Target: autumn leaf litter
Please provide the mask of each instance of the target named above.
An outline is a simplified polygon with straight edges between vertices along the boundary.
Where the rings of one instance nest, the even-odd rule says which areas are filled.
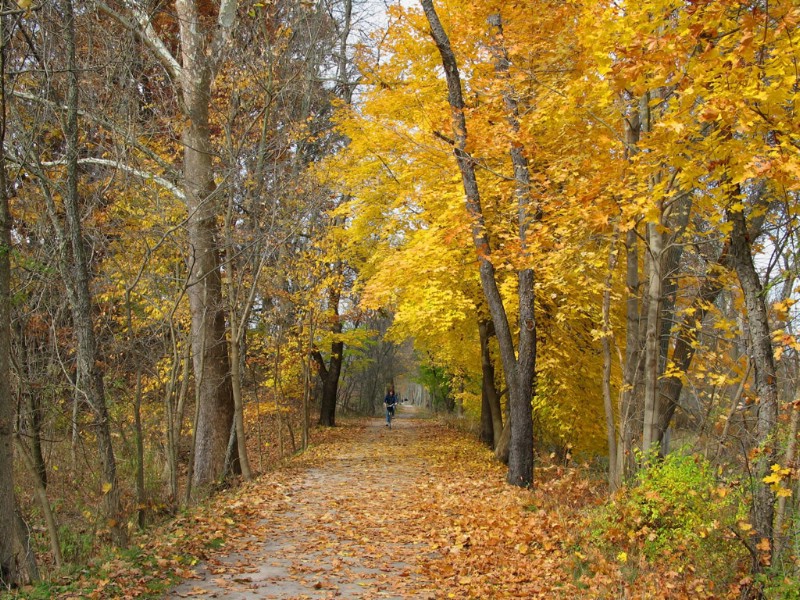
[[[506,485],[505,471],[488,450],[467,435],[436,420],[404,418],[390,432],[377,420],[350,421],[333,430],[317,430],[312,448],[280,469],[219,495],[206,504],[137,540],[136,559],[119,556],[102,565],[99,576],[87,574],[60,598],[111,597],[132,598],[150,594],[174,579],[184,579],[166,595],[170,598],[205,597],[248,598],[548,598],[605,597],[605,590],[619,589],[619,566],[596,555],[597,567],[576,573],[575,564],[586,558],[574,535],[581,527],[585,507],[602,501],[601,492],[578,470],[551,466],[538,469],[535,492]]]

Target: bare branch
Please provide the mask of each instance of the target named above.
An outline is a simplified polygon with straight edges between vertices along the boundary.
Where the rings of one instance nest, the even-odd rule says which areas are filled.
[[[174,172],[172,165],[171,165],[151,149],[141,144],[119,128],[117,125],[101,117],[95,112],[79,110],[80,116],[94,122],[107,129],[123,136],[130,145],[140,151],[166,171],[170,172]],[[36,103],[58,111],[65,111],[67,107],[52,101],[27,93],[10,89],[8,93],[13,96],[20,99]]]
[[[147,181],[152,181],[170,192],[180,201],[185,201],[185,195],[183,191],[171,182],[164,178],[114,160],[88,157],[79,159],[77,164],[91,164],[110,167],[121,170]],[[66,161],[60,161],[41,162],[40,167],[53,167],[66,165]]]
[[[101,0],[95,0],[100,10],[117,20],[120,24],[138,36],[152,51],[173,80],[177,81],[181,78],[182,70],[181,66],[154,29],[150,17],[143,9],[136,0],[122,0],[133,20],[131,20]]]

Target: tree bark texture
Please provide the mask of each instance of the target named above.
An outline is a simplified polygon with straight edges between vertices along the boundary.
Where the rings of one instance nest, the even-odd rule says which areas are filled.
[[[529,269],[519,272],[520,316],[520,338],[517,357],[512,333],[499,289],[494,266],[489,259],[491,253],[473,160],[466,151],[467,131],[460,77],[454,53],[431,0],[420,0],[431,30],[431,34],[440,54],[446,77],[454,140],[454,152],[461,174],[467,212],[472,222],[472,237],[478,257],[481,284],[494,325],[509,393],[510,427],[508,482],[520,486],[530,486],[533,481],[533,432],[531,403],[533,390],[536,345],[533,305],[533,272]],[[524,227],[521,235],[524,244]]]
[[[60,540],[58,525],[47,495],[47,491],[44,484],[38,475],[35,460],[29,451],[23,440],[16,436],[15,441],[15,445],[19,452],[19,456],[29,473],[34,483],[35,495],[45,521],[52,555],[56,568],[61,568],[63,564],[63,557],[61,552],[59,538]]]
[[[184,151],[184,190],[188,213],[188,237],[190,248],[188,255],[188,293],[191,315],[192,353],[196,385],[200,386],[198,397],[199,403],[193,477],[194,487],[207,485],[222,477],[228,440],[234,416],[234,408],[221,281],[217,219],[220,203],[213,176],[213,150],[209,126],[210,88],[215,72],[212,60],[217,61],[220,57],[208,57],[213,48],[207,48],[207,31],[195,0],[176,0],[175,6],[178,19],[181,48],[180,90],[183,110],[187,119],[182,136]],[[226,10],[226,6],[236,2],[223,2],[220,13]]]
[[[777,462],[777,443],[778,391],[776,373],[765,296],[755,267],[744,212],[740,210],[727,209],[727,217],[732,226],[730,237],[730,253],[732,265],[735,269],[744,295],[750,344],[751,361],[754,369],[757,419],[756,430],[756,455],[753,467],[753,505],[752,514],[754,530],[759,541],[767,540],[771,549],[762,556],[759,564],[754,565],[755,570],[761,570],[770,563],[774,549],[773,526],[775,495],[770,486],[762,481],[770,473],[771,466]],[[738,190],[733,197],[739,198]]]
[[[339,304],[341,293],[341,289],[338,283],[332,283],[329,289],[329,308],[332,312],[332,321],[330,330],[334,337],[330,347],[330,355],[327,367],[320,352],[313,352],[312,357],[317,364],[322,385],[322,394],[320,408],[319,424],[323,426],[334,427],[339,381],[343,359],[344,343],[339,337],[344,329],[339,313]]]
[[[633,448],[635,442],[636,406],[637,389],[639,385],[639,366],[642,359],[642,342],[639,306],[641,295],[641,288],[639,274],[639,242],[637,232],[633,229],[626,234],[626,286],[627,290],[626,309],[626,337],[625,360],[623,372],[623,389],[620,395],[619,420],[620,439],[617,448],[617,462],[620,479],[629,477],[633,474],[635,467]]]
[[[105,399],[104,376],[100,366],[102,362],[94,330],[93,309],[93,300],[90,288],[90,272],[82,230],[79,188],[78,157],[79,153],[78,114],[79,73],[75,53],[75,28],[72,0],[65,0],[67,42],[69,57],[68,70],[67,112],[65,133],[67,145],[67,184],[64,196],[65,232],[67,239],[63,240],[65,254],[62,258],[67,279],[66,284],[77,342],[77,365],[83,394],[93,413],[102,471],[103,503],[106,524],[116,545],[123,546],[127,544],[127,536],[120,499],[120,493],[110,427],[109,416]]]
[[[657,433],[656,429],[659,411],[659,371],[660,345],[659,341],[663,276],[662,277],[663,241],[663,234],[660,227],[661,223],[649,223],[648,228],[648,247],[646,261],[648,266],[649,276],[647,315],[647,326],[645,338],[645,373],[644,418],[642,442],[642,450],[646,454],[651,450],[651,446],[657,442]]]
[[[641,335],[640,304],[642,297],[641,283],[639,275],[639,237],[635,226],[626,232],[625,248],[626,252],[626,326],[625,355],[623,369],[623,385],[619,396],[617,453],[616,460],[618,485],[626,478],[632,476],[635,470],[635,463],[633,450],[637,409],[637,389],[640,383],[638,375],[642,358],[643,340]],[[641,115],[638,107],[629,111],[629,116],[624,120],[626,148],[626,158],[631,159],[636,152],[641,133]]]
[[[241,313],[238,309],[238,289],[234,282],[235,246],[232,235],[235,195],[231,189],[225,218],[226,256],[229,273],[227,280],[228,319],[230,328],[229,351],[229,358],[231,377],[231,389],[234,407],[234,425],[239,467],[244,481],[252,480],[252,472],[246,446],[244,415],[244,400],[242,388],[243,374],[243,366],[245,362],[247,323],[255,294],[260,266],[263,262],[258,263],[253,270],[254,278]],[[257,252],[261,246],[260,241],[256,245]]]
[[[4,14],[0,19],[0,209],[0,585],[14,587],[30,583],[35,577],[35,571],[29,568],[30,558],[24,554],[25,547],[17,534],[14,470],[14,432],[15,410],[11,385],[11,272],[10,263],[11,241],[10,231],[12,222],[8,202],[4,146],[6,129],[5,76],[5,55],[7,35],[7,21],[9,17]],[[5,13],[6,4],[2,1],[2,8]]]
[[[617,434],[611,388],[611,374],[612,358],[611,354],[612,334],[610,319],[612,286],[613,282],[613,274],[616,268],[618,254],[616,248],[619,236],[619,227],[617,223],[610,246],[607,271],[603,294],[602,307],[602,338],[603,368],[602,385],[608,449],[609,465],[608,475],[609,487],[612,492],[620,485],[621,481],[617,459]]]
[[[521,398],[518,406],[512,405],[511,409],[518,415],[518,422],[512,420],[509,459],[510,470],[516,458],[523,460],[527,451],[531,452],[531,471],[533,467],[532,458],[533,435],[531,401],[535,393],[537,334],[535,314],[535,272],[531,266],[518,271],[519,329],[518,353],[516,364],[521,396],[527,393],[527,406],[523,407]],[[509,150],[514,175],[520,245],[522,255],[528,265],[532,263],[528,233],[530,226],[540,218],[540,208],[532,199],[529,166],[524,147],[515,139],[511,144]],[[502,14],[495,14],[490,19],[490,24],[497,30],[492,49],[495,59],[495,74],[502,80],[508,80],[509,59],[504,44]],[[519,133],[519,107],[516,93],[511,83],[507,81],[503,94],[507,123],[515,135]],[[520,468],[527,469],[527,465],[522,464]],[[530,449],[527,448],[530,437]]]
[[[42,424],[43,412],[40,395],[30,390],[19,390],[25,397],[24,406],[25,414],[18,418],[18,426],[26,438],[30,439],[31,449],[37,476],[46,489],[47,483],[47,470],[42,445]],[[35,381],[35,376],[32,360],[46,351],[38,335],[26,336],[26,323],[22,320],[18,320],[16,334],[19,341],[19,356],[20,368],[27,380],[23,386],[29,387],[29,382]]]
[[[502,409],[499,395],[495,382],[495,369],[492,361],[489,344],[490,339],[493,334],[493,328],[490,320],[482,319],[479,322],[479,336],[481,348],[482,380],[482,440],[492,448],[496,448],[501,438],[503,427]]]

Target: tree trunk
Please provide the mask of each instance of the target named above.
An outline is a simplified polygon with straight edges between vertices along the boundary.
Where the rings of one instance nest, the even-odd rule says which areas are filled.
[[[639,239],[635,229],[630,229],[626,237],[626,286],[627,290],[626,311],[626,337],[625,360],[623,372],[623,389],[620,395],[619,418],[620,439],[617,448],[617,459],[619,483],[633,474],[635,467],[633,448],[635,439],[636,391],[639,383],[638,379],[639,367],[642,358],[640,328],[641,330],[639,306],[641,292],[639,274]]]
[[[534,285],[535,275],[532,266],[518,271],[519,325],[520,330],[516,365],[520,399],[511,405],[511,438],[509,442],[509,481],[513,482],[511,472],[516,471],[515,479],[522,480],[530,468],[531,479],[522,485],[532,484],[533,458],[533,434],[531,400],[535,393],[537,334],[536,330]],[[526,264],[530,265],[532,261],[529,249],[528,230],[540,217],[540,207],[532,201],[531,192],[529,166],[523,147],[518,141],[513,140],[509,149],[514,175],[518,217],[518,228],[521,252]],[[502,80],[508,80],[508,69],[510,64],[504,44],[502,15],[498,13],[490,17],[489,22],[496,30],[492,51],[495,61],[495,74]],[[507,83],[503,93],[507,121],[514,134],[519,134],[519,110],[516,92],[511,83]]]
[[[182,106],[186,119],[182,140],[184,148],[184,190],[188,213],[188,239],[190,247],[188,258],[188,293],[191,315],[192,346],[195,380],[200,387],[198,397],[199,406],[194,457],[193,483],[195,488],[217,481],[224,472],[227,443],[234,416],[234,408],[221,281],[218,235],[216,218],[219,213],[219,196],[215,187],[212,159],[214,155],[209,126],[209,110],[211,99],[211,83],[216,74],[211,61],[219,61],[219,56],[209,57],[208,32],[195,0],[176,0],[175,6],[178,18],[181,49],[180,85]],[[235,2],[224,2],[220,9],[220,23],[231,4],[235,12]]]
[[[17,536],[14,473],[14,447],[13,443],[15,411],[11,386],[11,271],[10,265],[12,220],[9,212],[4,148],[6,127],[5,78],[5,57],[8,21],[9,17],[6,13],[6,2],[2,2],[2,15],[0,19],[0,208],[0,585],[14,587],[30,583],[35,577],[35,572],[28,568],[26,557],[19,552],[23,546]]]
[[[26,467],[34,483],[35,495],[45,521],[52,554],[55,566],[60,569],[63,564],[63,558],[60,547],[58,526],[48,498],[45,486],[38,473],[37,466],[34,458],[20,438],[17,435],[15,439],[21,460]]]
[[[649,277],[647,313],[647,326],[645,338],[645,373],[644,418],[642,442],[642,450],[646,457],[658,439],[657,429],[659,410],[659,369],[660,347],[659,341],[663,276],[662,273],[663,235],[660,222],[648,224],[648,247],[646,261],[648,266]]]
[[[173,364],[164,395],[164,410],[167,420],[165,431],[166,477],[165,477],[168,489],[168,497],[173,504],[178,498],[178,478],[177,465],[178,441],[179,437],[177,424],[178,418],[177,412],[176,387],[182,368],[182,362],[181,355],[178,350],[175,327],[171,314],[170,319],[170,339],[172,347],[172,354]]]
[[[484,376],[482,380],[480,421],[479,440],[488,447],[494,449],[494,434],[487,389],[487,381]]]
[[[616,444],[617,436],[613,403],[611,391],[611,374],[612,358],[611,354],[612,332],[610,319],[611,299],[614,272],[616,268],[617,258],[617,244],[619,236],[619,227],[616,223],[613,237],[610,245],[606,279],[604,287],[602,305],[602,316],[603,326],[602,335],[603,369],[602,384],[608,449],[609,465],[608,473],[609,489],[613,492],[620,485],[621,481],[617,459],[617,451]]]
[[[331,332],[334,336],[330,349],[330,356],[327,367],[321,354],[315,351],[312,355],[319,368],[319,373],[322,383],[322,396],[320,406],[319,425],[330,427],[335,427],[335,416],[338,393],[338,388],[343,358],[344,343],[339,338],[343,329],[338,307],[341,293],[340,285],[338,281],[331,284],[329,291],[329,308],[332,312]],[[338,275],[341,276],[341,265],[337,266]]]
[[[771,466],[777,462],[777,441],[778,390],[769,323],[764,294],[755,266],[748,236],[745,216],[742,210],[727,209],[726,216],[732,227],[730,234],[731,261],[736,271],[743,293],[746,307],[751,359],[753,367],[757,398],[756,453],[753,471],[753,486],[754,492],[752,516],[754,529],[759,542],[769,544],[769,550],[762,553],[758,563],[754,564],[754,571],[762,571],[771,561],[774,548],[773,526],[775,495],[770,486],[762,481],[771,473]],[[732,197],[739,198],[741,191],[737,189]]]
[[[140,530],[144,530],[146,525],[146,510],[147,502],[145,484],[144,443],[144,435],[141,412],[143,391],[142,388],[142,369],[141,362],[137,362],[136,377],[134,396],[134,426],[136,461],[136,469],[135,482],[137,523]]]
[[[528,269],[519,272],[520,322],[519,361],[517,355],[510,326],[499,289],[494,266],[490,260],[491,249],[487,235],[473,160],[466,151],[467,132],[459,70],[448,37],[442,26],[431,0],[420,0],[431,29],[431,34],[440,54],[446,77],[454,138],[454,152],[461,174],[467,212],[471,220],[472,236],[478,258],[481,283],[497,336],[509,394],[510,420],[509,464],[507,480],[513,485],[528,486],[533,483],[533,441],[531,400],[533,393],[536,341],[533,307],[533,271]],[[520,235],[524,247],[526,213],[521,206],[520,215],[523,225]]]
[[[481,440],[492,448],[496,448],[502,435],[503,427],[502,409],[499,396],[495,382],[495,371],[489,348],[489,341],[493,331],[490,320],[483,319],[479,320],[479,336],[481,347],[482,379],[482,427]]]
[[[311,350],[309,351],[303,362],[303,367],[304,374],[303,381],[302,418],[302,433],[301,442],[303,450],[307,449],[310,442],[310,412],[312,381],[312,371],[311,362],[313,359]],[[308,316],[308,337],[307,342],[309,350],[313,346],[313,342],[315,333],[315,324],[313,310],[310,309]]]
[[[323,382],[319,424],[325,426],[331,427],[335,426],[335,416],[338,392],[338,386],[340,377],[344,344],[341,340],[331,343],[331,354],[328,367]]]
[[[95,336],[93,317],[93,301],[90,289],[90,275],[80,216],[80,200],[78,186],[78,114],[79,70],[75,55],[75,28],[72,0],[65,0],[65,7],[69,68],[68,78],[66,138],[67,146],[67,184],[64,196],[65,230],[67,239],[63,239],[65,253],[62,258],[67,279],[66,284],[77,341],[77,358],[79,377],[85,397],[93,412],[102,470],[103,502],[106,524],[116,545],[123,546],[127,544],[127,534],[122,514],[119,485],[105,397],[103,374],[100,367],[102,361]]]
[[[660,455],[665,456],[669,451],[668,437],[666,435],[668,429],[661,429],[661,417],[666,409],[665,389],[666,385],[663,378],[668,362],[667,360],[675,317],[675,310],[679,287],[678,273],[685,245],[682,240],[692,211],[692,195],[678,193],[678,197],[671,200],[666,216],[669,233],[664,236],[665,245],[663,249],[661,267],[662,285],[659,331],[658,377],[659,385],[654,428],[655,441],[657,442]]]
[[[42,427],[42,411],[40,395],[29,389],[27,392],[21,392],[25,397],[25,416],[18,419],[20,429],[25,429],[24,433],[25,437],[30,439],[31,447],[31,453],[39,479],[46,489],[47,483],[47,470],[43,454],[41,433]],[[27,381],[20,386],[30,388],[30,382],[34,381],[36,377],[32,361],[34,356],[38,356],[45,351],[38,335],[26,336],[26,323],[19,319],[16,334],[19,341],[19,357],[20,367]],[[34,347],[29,349],[29,345]]]
[[[616,461],[618,485],[625,479],[632,476],[636,468],[636,464],[633,449],[635,440],[639,398],[637,393],[640,383],[640,368],[642,364],[643,336],[641,335],[643,322],[640,311],[640,304],[643,305],[641,283],[639,275],[639,237],[635,224],[626,234],[626,333],[625,356],[623,368],[623,385],[619,397],[619,415],[617,453]],[[625,156],[630,161],[637,152],[642,128],[641,106],[628,106],[628,116],[624,119],[626,151]]]
[[[252,473],[246,448],[246,440],[245,436],[243,400],[241,383],[242,379],[241,366],[241,341],[238,327],[235,323],[235,311],[231,311],[231,327],[230,356],[232,391],[234,403],[234,422],[237,444],[237,450],[242,476],[245,481],[251,481]]]
[[[233,425],[235,431],[236,447],[239,467],[244,480],[248,481],[252,480],[252,472],[246,446],[244,415],[244,401],[242,389],[242,366],[244,359],[247,323],[255,294],[260,267],[263,262],[259,262],[253,270],[253,280],[240,314],[238,307],[238,291],[234,281],[235,277],[235,255],[233,235],[233,216],[235,200],[234,193],[230,193],[225,219],[226,250],[228,275],[227,284],[228,317],[230,330],[229,352],[231,387],[234,408]],[[240,289],[244,282],[240,282]]]

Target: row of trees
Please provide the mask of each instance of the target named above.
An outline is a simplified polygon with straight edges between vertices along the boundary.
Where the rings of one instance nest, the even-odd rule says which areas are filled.
[[[262,455],[265,413],[282,448],[300,423],[304,445],[315,388],[320,398],[320,423],[334,425],[338,404],[369,410],[397,369],[398,342],[410,338],[452,404],[481,415],[481,436],[507,464],[513,485],[533,485],[534,443],[608,457],[611,488],[682,442],[718,461],[725,478],[747,482],[756,537],[745,539],[758,571],[779,559],[797,522],[795,446],[797,435],[796,230],[800,167],[797,109],[800,11],[791,3],[732,0],[567,3],[544,0],[514,2],[444,0],[390,9],[387,24],[353,46],[364,12],[347,0],[175,0],[64,0],[38,5],[6,1],[2,10],[1,186],[0,321],[0,559],[3,581],[14,584],[36,576],[15,515],[15,488],[48,524],[54,562],[60,562],[57,522],[65,472],[89,479],[102,510],[95,524],[114,544],[124,544],[132,513],[142,526],[158,487],[167,506],[185,503],[232,472],[250,478],[253,443]],[[94,503],[73,508],[91,515]]]
[[[325,233],[337,217],[330,212],[344,198],[318,184],[309,167],[346,143],[330,124],[334,102],[350,103],[356,84],[352,45],[368,24],[370,13],[350,0],[209,1],[65,0],[37,4],[7,1],[3,3],[0,214],[3,253],[0,257],[0,393],[0,580],[11,586],[37,577],[28,540],[14,515],[36,511],[48,527],[54,564],[61,566],[58,520],[83,519],[104,539],[125,546],[133,514],[141,527],[150,511],[183,505],[234,473],[248,480],[259,466],[250,463],[254,447],[261,457],[270,440],[289,434],[292,449],[307,443],[309,416],[319,374],[322,383],[320,423],[334,425],[344,341],[366,348],[371,333],[358,322],[379,323],[380,318],[360,314],[351,296],[356,267],[338,252],[339,240]],[[365,369],[352,358],[344,366],[357,373]],[[265,417],[275,430],[261,432]]]
[[[796,313],[797,223],[800,166],[798,117],[800,12],[793,2],[601,2],[585,4],[538,1],[508,3],[421,0],[419,7],[396,8],[379,48],[383,61],[365,58],[363,104],[340,114],[340,126],[352,143],[335,158],[332,176],[353,196],[349,225],[355,238],[382,239],[385,257],[363,271],[366,306],[395,305],[397,312],[391,335],[410,336],[446,370],[466,401],[482,409],[483,437],[509,465],[508,482],[526,486],[533,482],[533,422],[542,443],[608,455],[611,489],[672,447],[687,443],[719,460],[730,480],[746,479],[755,537],[746,541],[757,571],[776,561],[797,526],[797,502],[786,503],[796,479],[795,447],[798,426]]]

